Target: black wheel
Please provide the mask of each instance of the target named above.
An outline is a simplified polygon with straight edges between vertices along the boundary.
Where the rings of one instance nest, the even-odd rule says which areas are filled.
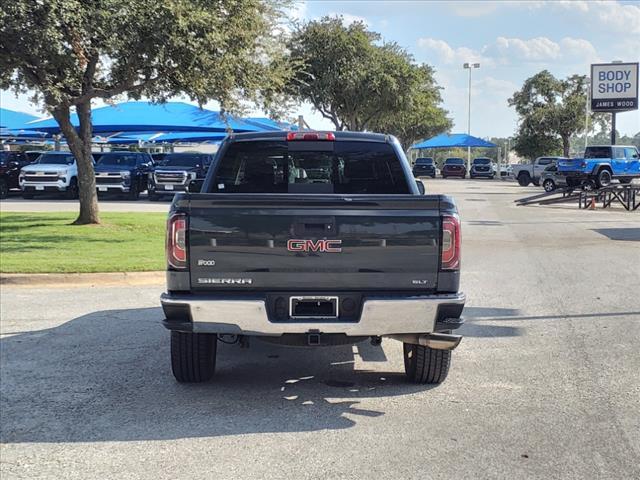
[[[9,193],[9,189],[6,180],[2,179],[0,179],[0,198],[3,199],[7,197]]]
[[[193,333],[188,333],[171,331],[171,362],[173,374],[177,381],[182,383],[201,382],[209,380],[214,375],[217,346],[217,338],[215,334]]]
[[[612,176],[610,171],[606,168],[602,168],[598,173],[595,179],[596,185],[599,188],[605,187],[610,185],[612,181]]]
[[[518,175],[517,180],[519,185],[525,187],[523,186],[528,186],[531,182],[531,178],[529,174],[527,173],[522,173]]]
[[[550,179],[546,179],[543,183],[543,187],[546,192],[551,192],[555,190],[556,188],[555,182],[554,181]]]
[[[75,178],[75,177],[71,179],[70,184],[65,193],[65,198],[70,199],[77,199],[79,195],[78,185],[77,178]]]
[[[622,184],[628,184],[632,182],[632,178],[630,177],[623,177],[619,179],[619,182]]]
[[[137,184],[138,183],[132,182],[129,193],[128,193],[127,197],[129,200],[133,200],[135,201],[139,199],[140,195],[140,191]]]
[[[447,376],[451,360],[452,351],[448,350],[437,350],[424,346],[412,344],[404,343],[404,355],[405,371],[407,376],[411,382],[423,384],[438,384],[443,382]]]
[[[540,186],[540,182],[539,178],[538,180],[533,179],[535,180],[532,180],[532,182],[534,186],[538,187]]]

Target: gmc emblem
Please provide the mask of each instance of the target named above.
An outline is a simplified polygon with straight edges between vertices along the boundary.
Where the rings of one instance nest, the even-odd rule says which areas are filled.
[[[315,252],[338,253],[342,252],[341,246],[342,240],[313,240],[291,239],[287,243],[287,250],[294,252]]]

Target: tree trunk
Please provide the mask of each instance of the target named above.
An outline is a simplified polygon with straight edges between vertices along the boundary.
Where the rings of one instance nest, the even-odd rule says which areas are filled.
[[[91,108],[90,101],[77,105],[76,110],[79,118],[80,132],[76,132],[70,120],[70,110],[68,105],[62,105],[55,108],[53,114],[67,140],[70,149],[77,161],[78,171],[78,185],[79,189],[80,211],[78,216],[74,223],[78,225],[89,224],[99,224],[100,222],[92,154],[91,153],[92,135]]]
[[[562,138],[563,150],[563,156],[568,158],[570,155],[570,137],[568,136],[564,136],[563,134]]]

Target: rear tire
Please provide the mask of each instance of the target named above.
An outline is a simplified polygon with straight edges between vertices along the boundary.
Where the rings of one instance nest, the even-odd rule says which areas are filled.
[[[556,188],[555,182],[553,180],[549,179],[548,179],[543,182],[543,187],[546,192],[551,192],[555,190]]]
[[[71,200],[79,198],[79,195],[78,182],[76,177],[72,178],[68,187],[65,193],[65,198]]]
[[[451,361],[452,350],[437,350],[424,346],[406,343],[403,346],[404,354],[405,372],[409,380],[414,383],[425,384],[437,384],[441,383],[446,379]]]
[[[136,183],[132,178],[132,184],[131,182],[130,190],[127,196],[128,199],[131,200],[135,201],[139,200],[140,195],[140,191],[139,189],[137,181]]]
[[[622,184],[628,184],[632,182],[632,178],[630,177],[623,177],[619,179],[619,182]]]
[[[195,333],[190,333],[171,331],[171,362],[173,374],[177,381],[183,383],[195,383],[207,381],[213,376],[215,369],[217,346],[217,338],[215,334]]]
[[[3,199],[8,197],[9,191],[8,185],[5,179],[0,179],[0,199]]]
[[[519,174],[517,178],[518,184],[523,187],[528,186],[531,182],[531,178],[529,174],[527,173],[523,173],[525,174]]]
[[[596,185],[599,188],[605,187],[610,185],[612,181],[612,176],[610,171],[606,168],[601,168],[603,169],[599,170],[595,179]]]

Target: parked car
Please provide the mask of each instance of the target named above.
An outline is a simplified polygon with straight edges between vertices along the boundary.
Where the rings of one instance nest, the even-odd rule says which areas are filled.
[[[135,200],[139,199],[140,193],[148,189],[148,180],[150,172],[152,172],[154,164],[152,158],[148,153],[123,151],[117,151],[102,154],[96,163],[95,170],[96,188],[99,194],[126,194],[130,200]]]
[[[566,181],[566,177],[558,174],[558,166],[554,164],[547,166],[541,175],[541,184],[546,192],[550,192],[554,191],[558,188],[565,187],[567,186]]]
[[[28,150],[30,151],[25,151],[24,154],[25,155],[28,162],[29,163],[34,163],[38,158],[41,154],[46,153],[49,151],[47,150]]]
[[[500,166],[500,176],[503,177],[509,177],[513,176],[513,166],[509,164],[501,163]]]
[[[23,197],[27,199],[33,198],[36,194],[53,193],[57,193],[63,195],[69,199],[75,199],[78,195],[77,164],[73,154],[69,152],[51,151],[41,154],[35,162],[26,166],[21,169],[19,177],[19,182]]]
[[[415,177],[425,176],[429,176],[436,179],[436,168],[435,163],[433,158],[427,157],[422,158],[417,158],[415,163],[413,167],[413,173]]]
[[[6,198],[12,189],[19,189],[19,177],[20,169],[30,163],[28,158],[24,153],[16,151],[0,151],[0,198]]]
[[[532,183],[536,186],[540,186],[540,176],[546,167],[552,164],[556,164],[561,157],[540,157],[530,164],[513,165],[513,174],[517,180],[520,186],[527,186]]]
[[[454,198],[444,195],[422,195],[398,141],[388,135],[357,132],[304,132],[239,133],[224,140],[200,192],[176,194],[169,214],[167,238],[167,292],[161,296],[166,328],[171,330],[171,361],[173,374],[179,382],[203,382],[214,375],[217,340],[248,346],[251,338],[278,344],[311,347],[352,344],[370,339],[376,345],[385,337],[403,342],[405,373],[415,383],[441,383],[447,375],[452,351],[462,338],[450,332],[461,325],[465,296],[460,291],[460,224]],[[322,166],[324,178],[304,176],[307,168],[318,172]]]
[[[481,157],[473,159],[470,170],[470,178],[477,178],[481,177],[493,179],[495,176],[495,165],[490,158]]]
[[[196,153],[170,153],[162,160],[162,164],[156,167],[150,177],[149,186],[149,196],[152,201],[163,195],[173,195],[177,192],[185,192],[190,182],[198,180],[203,180],[210,165],[214,157],[210,154]]]
[[[155,164],[158,165],[162,165],[165,159],[171,153],[152,153],[151,155]]]
[[[568,186],[577,186],[584,183],[600,188],[610,185],[613,179],[617,179],[622,183],[630,183],[633,178],[640,178],[640,162],[638,149],[634,146],[588,146],[585,151],[584,158],[572,159],[563,159],[559,164],[559,174],[565,176]]]
[[[464,178],[466,177],[467,171],[464,159],[455,157],[453,158],[447,158],[444,163],[441,173],[443,178],[454,177],[454,176]]]

